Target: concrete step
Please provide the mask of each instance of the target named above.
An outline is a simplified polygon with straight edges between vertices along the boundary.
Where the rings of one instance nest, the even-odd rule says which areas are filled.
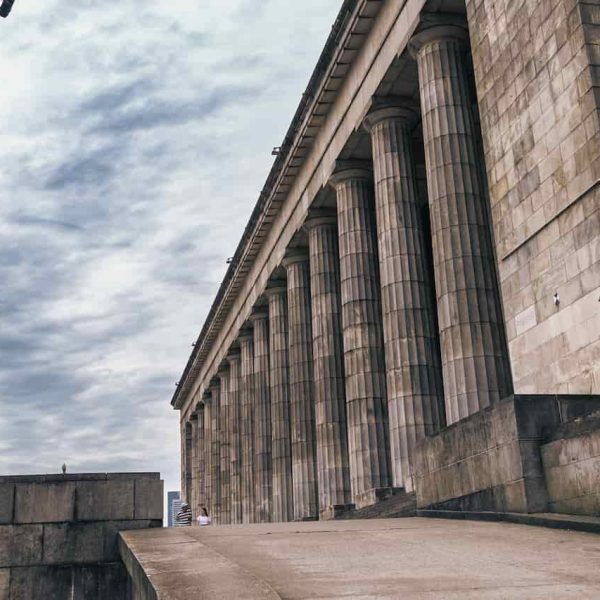
[[[411,517],[416,515],[416,497],[414,493],[406,493],[402,491],[396,493],[389,498],[373,505],[352,511],[343,515],[338,519],[375,519],[388,518]]]

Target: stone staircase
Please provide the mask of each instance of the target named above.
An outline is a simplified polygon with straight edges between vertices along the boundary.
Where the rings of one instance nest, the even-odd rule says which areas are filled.
[[[416,495],[413,493],[407,493],[400,491],[390,497],[370,506],[355,510],[338,517],[338,519],[378,519],[387,518],[410,517],[416,516]]]

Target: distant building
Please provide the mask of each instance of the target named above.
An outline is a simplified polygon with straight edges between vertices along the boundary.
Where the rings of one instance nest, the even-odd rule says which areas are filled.
[[[168,491],[168,527],[173,527],[175,522],[175,517],[180,510],[181,510],[182,502],[179,491]]]

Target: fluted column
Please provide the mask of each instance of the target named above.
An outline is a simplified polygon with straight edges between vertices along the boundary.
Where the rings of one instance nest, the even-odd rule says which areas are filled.
[[[251,317],[254,327],[254,469],[255,511],[256,521],[260,523],[269,522],[271,518],[272,508],[272,450],[271,427],[271,413],[269,383],[269,320],[267,310],[258,310]]]
[[[342,333],[337,220],[335,216],[314,212],[305,223],[309,238],[310,267],[315,407],[315,426],[317,450],[317,470],[319,505],[320,518],[331,518],[351,507],[350,475],[348,449]]]
[[[218,374],[220,382],[220,404],[219,419],[220,445],[220,481],[221,497],[219,521],[222,524],[231,524],[230,465],[231,460],[230,453],[230,406],[229,383],[230,375],[227,362],[221,369]]]
[[[376,233],[371,174],[370,170],[352,164],[339,167],[330,181],[336,190],[338,219],[342,311],[350,467],[353,502],[359,507],[374,503],[382,491],[390,488],[388,429],[381,305]]]
[[[183,451],[184,453],[183,459],[184,473],[183,471],[182,487],[183,497],[187,503],[191,505],[193,492],[192,489],[192,427],[189,419],[183,423],[182,428]]]
[[[219,525],[221,516],[220,454],[220,388],[217,380],[211,383],[210,389],[211,395],[211,490],[212,494],[211,499],[211,508],[210,512],[214,523]]]
[[[478,152],[477,135],[472,113],[466,60],[467,34],[463,29],[453,26],[435,26],[417,35],[411,43],[418,64],[428,189],[430,205],[438,311],[447,420],[452,423],[468,416],[512,393],[512,384],[502,316],[485,192],[480,178],[482,157]]]
[[[365,124],[370,131],[372,144],[383,322],[390,439],[390,453],[393,485],[412,492],[411,462],[416,442],[440,429],[445,421],[442,376],[433,276],[428,259],[423,211],[418,197],[411,134],[417,115],[405,106],[389,105],[376,107],[367,117]]]
[[[242,497],[242,522],[246,524],[255,522],[254,464],[254,420],[255,416],[254,405],[254,353],[253,334],[250,329],[239,336],[241,356],[241,384],[240,388],[241,422],[240,431],[242,450],[241,475]]]
[[[288,252],[283,262],[287,272],[289,375],[293,501],[293,519],[297,521],[318,519],[318,503],[314,383],[312,337],[312,326],[309,253],[305,249]]]
[[[207,509],[211,517],[214,518],[213,505],[212,457],[213,423],[212,414],[213,404],[211,391],[206,391],[203,398],[204,404],[204,450],[205,464],[204,505]]]
[[[234,350],[228,354],[227,358],[229,365],[229,407],[230,415],[229,419],[230,467],[231,518],[231,524],[242,524],[242,454],[241,431],[242,424],[241,419],[241,356],[240,351]]]
[[[272,479],[272,522],[290,522],[293,516],[291,441],[288,366],[288,324],[286,282],[282,281],[269,286],[265,293],[268,299],[269,333],[269,378],[271,409]]]
[[[187,501],[194,516],[195,514],[197,499],[197,484],[198,480],[197,465],[197,454],[198,450],[196,444],[198,423],[196,414],[192,413],[190,417],[190,477],[191,487],[188,493]]]
[[[203,491],[202,489],[204,476],[203,475],[203,437],[204,433],[203,428],[203,409],[201,405],[198,405],[195,411],[196,423],[194,435],[195,457],[195,474],[194,499],[193,514],[195,517],[199,515],[204,502]]]

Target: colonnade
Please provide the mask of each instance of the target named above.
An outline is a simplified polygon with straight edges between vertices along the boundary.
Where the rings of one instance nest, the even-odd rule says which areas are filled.
[[[352,507],[365,507],[399,488],[413,491],[411,460],[418,440],[511,394],[512,387],[485,191],[467,67],[468,35],[460,26],[435,26],[418,33],[409,44],[419,72],[420,107],[406,98],[376,98],[363,124],[371,139],[372,161],[338,161],[329,183],[335,191],[336,209],[310,209],[304,224],[309,244],[304,248],[290,248],[282,263],[287,277],[270,282],[265,291],[265,301],[256,307],[194,414],[192,464],[196,471],[193,507],[208,506],[217,523],[244,523],[329,518]],[[412,134],[421,118],[429,207],[425,212],[419,198]]]

